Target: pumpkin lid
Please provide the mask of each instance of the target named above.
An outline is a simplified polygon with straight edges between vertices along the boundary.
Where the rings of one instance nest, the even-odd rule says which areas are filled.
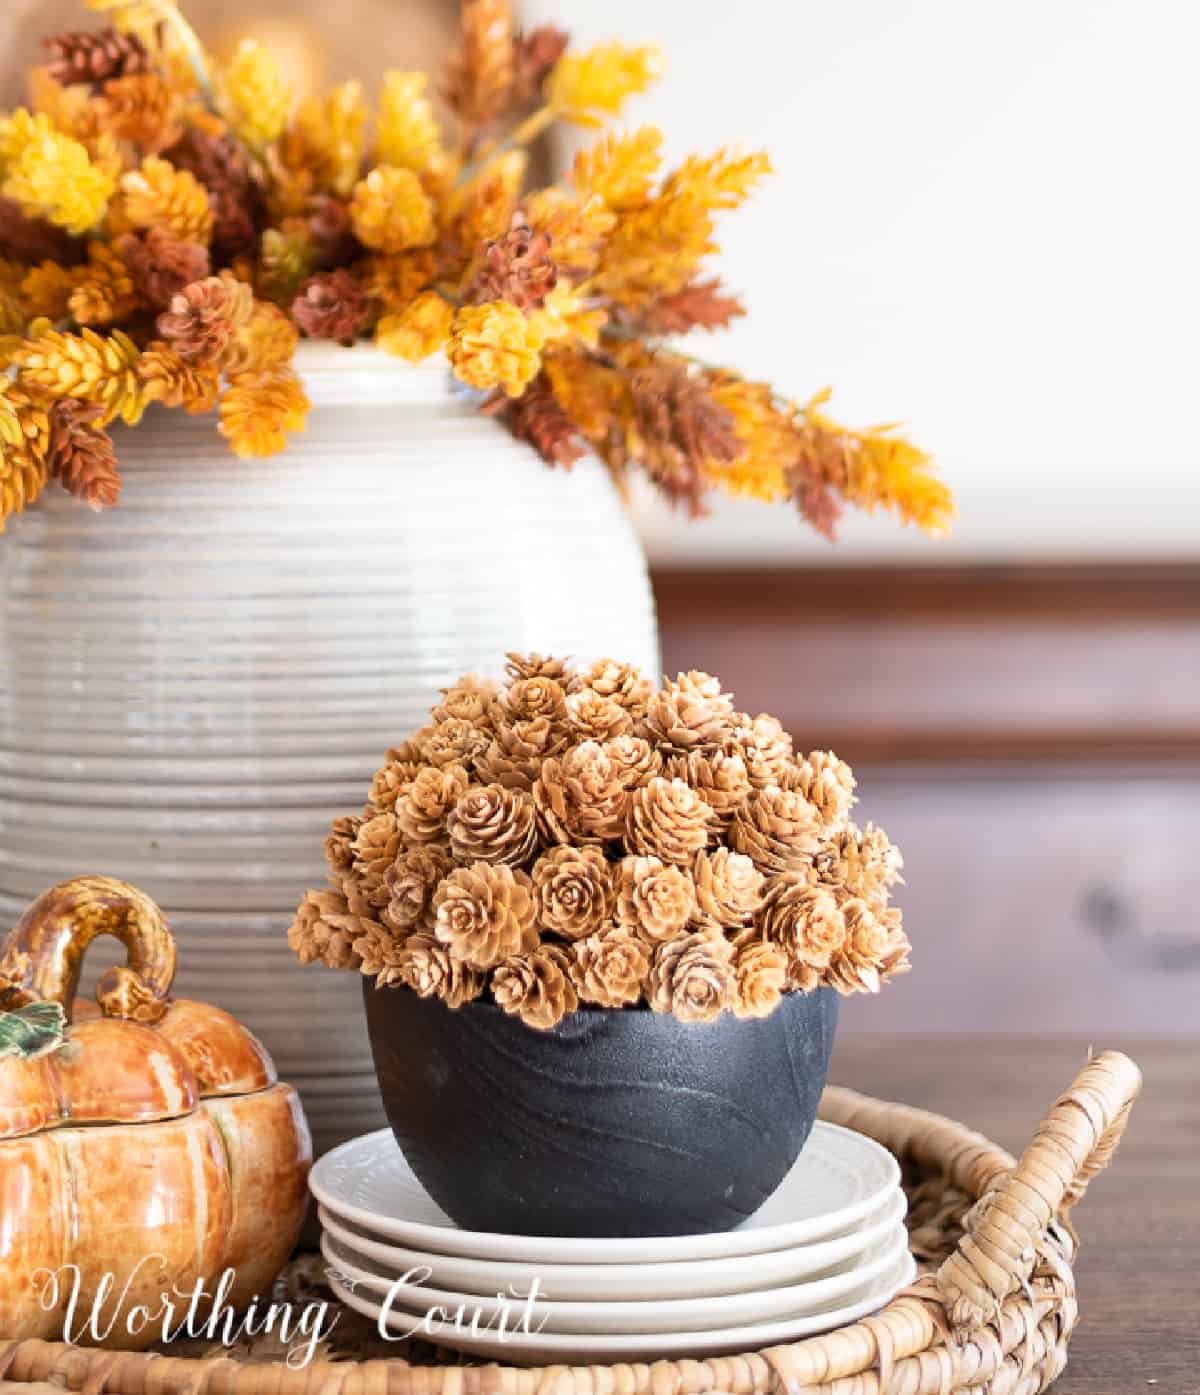
[[[252,1093],[272,1086],[277,1079],[272,1060],[257,1039],[228,1013],[209,1004],[169,997],[176,966],[176,941],[155,903],[132,886],[104,878],[84,878],[58,886],[35,900],[0,949],[0,1140],[70,1125],[149,1122],[188,1114],[202,1098]],[[113,934],[127,946],[127,964],[106,971],[96,987],[97,1005],[75,1002],[83,956],[90,942],[100,934]]]

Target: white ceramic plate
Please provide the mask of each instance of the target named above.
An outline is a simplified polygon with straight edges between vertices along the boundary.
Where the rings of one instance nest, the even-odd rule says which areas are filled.
[[[530,1325],[545,1334],[635,1334],[714,1330],[815,1314],[865,1291],[896,1268],[909,1246],[904,1224],[898,1222],[883,1242],[873,1247],[858,1264],[839,1273],[797,1285],[715,1297],[652,1301],[566,1302],[546,1300],[541,1284],[534,1288],[512,1285],[489,1297],[433,1288],[418,1269],[412,1282],[372,1274],[369,1264],[326,1234],[321,1238],[322,1255],[341,1282],[381,1301],[390,1296],[390,1309],[423,1315],[434,1307],[451,1313],[462,1307],[493,1323],[505,1312],[529,1312]]]
[[[469,1312],[462,1324],[443,1323],[436,1334],[426,1329],[420,1316],[392,1310],[385,1328],[397,1340],[411,1335],[435,1341],[442,1346],[512,1364],[651,1360],[673,1356],[702,1356],[751,1352],[837,1328],[877,1311],[916,1276],[916,1263],[907,1251],[891,1271],[849,1301],[821,1312],[772,1322],[711,1330],[654,1334],[590,1335],[531,1333],[510,1329],[502,1335],[482,1326],[472,1332]],[[382,1304],[363,1293],[348,1288],[331,1276],[331,1290],[349,1307],[378,1322]]]
[[[898,1162],[879,1143],[853,1131],[818,1120],[806,1146],[778,1189],[751,1218],[731,1231],[684,1236],[580,1239],[478,1232],[458,1228],[418,1183],[388,1128],[344,1143],[321,1158],[310,1173],[310,1189],[327,1211],[379,1237],[413,1248],[487,1259],[533,1263],[655,1263],[762,1253],[830,1238],[851,1229],[878,1208],[900,1181]]]
[[[544,1293],[553,1301],[638,1301],[717,1296],[793,1284],[835,1272],[881,1241],[907,1211],[905,1194],[898,1189],[888,1195],[881,1209],[866,1218],[861,1227],[835,1239],[749,1256],[733,1256],[721,1259],[621,1266],[609,1264],[539,1264],[482,1260],[398,1247],[371,1238],[320,1206],[318,1214],[323,1227],[336,1241],[364,1258],[375,1273],[394,1277],[418,1266],[428,1266],[434,1286],[466,1293],[492,1295],[513,1285],[525,1293],[536,1277]]]

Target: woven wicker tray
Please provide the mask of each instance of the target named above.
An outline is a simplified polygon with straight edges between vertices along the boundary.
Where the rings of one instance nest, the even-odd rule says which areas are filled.
[[[185,1343],[158,1353],[120,1354],[37,1341],[0,1342],[0,1383],[81,1391],[88,1395],[318,1395],[627,1395],[752,1395],[981,1395],[1037,1395],[1062,1371],[1077,1313],[1072,1262],[1078,1246],[1069,1213],[1091,1179],[1109,1163],[1142,1080],[1135,1064],[1120,1053],[1106,1053],[1091,1061],[1050,1111],[1019,1162],[984,1137],[940,1116],[833,1088],[826,1091],[820,1115],[878,1139],[901,1160],[909,1202],[910,1245],[922,1269],[919,1278],[877,1315],[831,1333],[744,1356],[603,1366],[522,1368],[479,1365],[433,1347],[384,1345],[372,1339],[370,1326],[348,1314],[314,1363],[302,1371],[282,1365],[280,1352],[258,1347],[230,1353]],[[285,1280],[298,1293],[314,1280],[312,1263],[300,1262]]]

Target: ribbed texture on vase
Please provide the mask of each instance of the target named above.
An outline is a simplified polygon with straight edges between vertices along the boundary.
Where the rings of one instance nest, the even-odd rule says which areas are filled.
[[[274,460],[241,462],[227,452],[212,420],[156,411],[117,439],[125,483],[119,511],[98,517],[55,490],[0,539],[0,909],[7,920],[48,884],[81,873],[100,872],[136,882],[162,903],[181,937],[180,994],[220,1002],[260,1035],[304,1098],[319,1148],[381,1122],[356,981],[349,975],[297,967],[283,935],[301,894],[324,877],[322,842],[332,816],[358,809],[387,748],[423,722],[438,690],[469,670],[499,673],[506,649],[626,657],[657,671],[657,639],[644,558],[603,465],[588,457],[568,472],[550,469],[451,388],[441,369],[409,369],[361,349],[301,353],[314,404],[307,432]]]

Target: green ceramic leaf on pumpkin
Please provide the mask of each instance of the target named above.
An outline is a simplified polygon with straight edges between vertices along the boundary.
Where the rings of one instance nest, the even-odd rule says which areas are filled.
[[[62,1005],[57,1002],[36,1002],[10,1012],[0,1013],[0,1057],[15,1056],[24,1059],[32,1059],[57,1051],[65,1045],[66,1017]]]

